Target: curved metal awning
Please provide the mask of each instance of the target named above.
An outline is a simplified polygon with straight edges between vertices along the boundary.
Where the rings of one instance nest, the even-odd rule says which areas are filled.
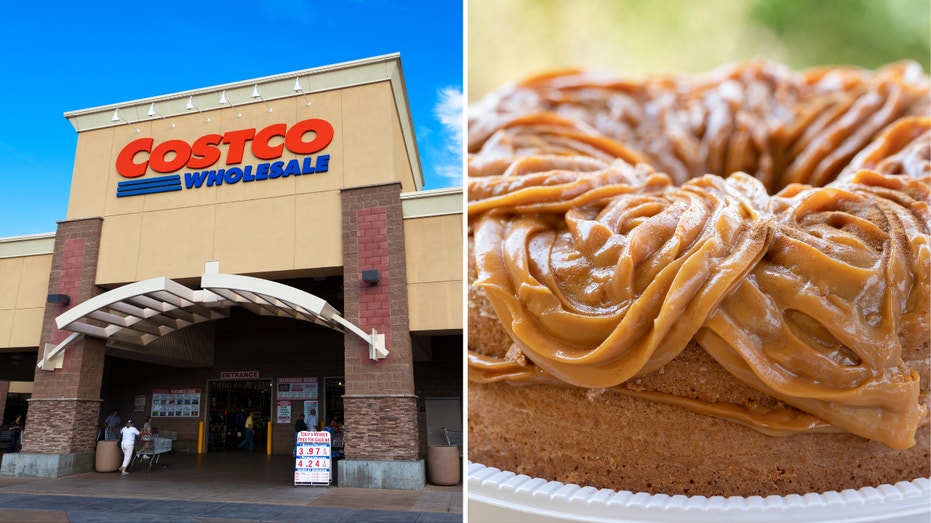
[[[304,291],[273,281],[239,275],[219,274],[219,262],[208,262],[201,280],[201,290],[194,290],[165,277],[154,278],[126,285],[99,295],[75,306],[56,318],[57,328],[73,333],[58,345],[46,344],[43,356],[36,365],[41,369],[51,370],[62,367],[64,348],[80,334],[106,339],[110,342],[138,351],[167,335],[189,326],[228,317],[230,306],[240,306],[256,314],[290,318],[315,323],[342,332],[351,332],[369,343],[369,357],[374,360],[384,359],[388,355],[383,334],[379,334],[374,330],[369,334],[343,318],[336,309],[320,298]]]

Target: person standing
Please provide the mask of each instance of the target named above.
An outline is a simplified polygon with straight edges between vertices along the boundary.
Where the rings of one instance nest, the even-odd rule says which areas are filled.
[[[315,408],[311,408],[306,423],[309,428],[308,430],[316,431],[319,430],[319,426],[318,421],[316,410]]]
[[[129,464],[134,450],[136,437],[140,434],[139,430],[134,427],[132,419],[128,419],[126,425],[120,432],[122,437],[121,442],[121,446],[124,456],[122,464],[120,468],[121,471],[121,475],[128,475],[126,468]]]
[[[119,427],[120,427],[122,421],[119,415],[118,410],[114,410],[112,414],[106,418],[104,423],[106,432],[105,437],[106,440],[113,440],[118,439],[118,435],[120,431]]]
[[[237,431],[242,432],[244,429],[244,425],[246,417],[245,409],[241,409],[235,416],[235,420],[234,424]]]
[[[8,450],[8,452],[12,453],[17,451],[17,445],[20,441],[23,427],[22,415],[17,415],[13,423],[9,426],[10,434],[10,444]]]
[[[295,446],[292,452],[292,457],[296,457],[296,450],[298,439],[300,432],[308,430],[308,426],[304,419],[304,415],[302,413],[295,424]]]
[[[332,456],[336,459],[344,456],[343,452],[344,442],[344,428],[339,425],[335,417],[334,417],[324,429],[326,432],[330,433],[331,441]]]
[[[250,412],[247,417],[244,424],[244,431],[245,437],[242,442],[241,441],[237,448],[242,448],[248,444],[249,450],[250,452],[254,450],[253,414]]]
[[[240,409],[240,411],[235,414],[234,420],[234,424],[236,440],[241,442],[242,440],[238,439],[244,437],[244,427],[246,416],[245,409]]]
[[[152,418],[151,416],[147,416],[142,430],[140,436],[144,446],[140,449],[142,453],[154,451],[153,444],[154,437],[151,422]],[[147,455],[143,458],[148,459]]]

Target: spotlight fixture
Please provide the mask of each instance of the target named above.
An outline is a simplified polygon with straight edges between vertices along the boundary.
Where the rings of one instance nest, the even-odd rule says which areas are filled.
[[[259,91],[258,85],[256,84],[251,95],[253,99],[258,98],[263,102],[268,110],[268,112],[272,112],[272,108],[268,106],[267,102],[266,102],[262,96]]]
[[[295,92],[300,92],[303,96],[305,100],[307,108],[311,106],[311,103],[308,98],[300,83],[300,79],[301,78],[297,77],[295,83],[293,90]]]
[[[174,128],[176,126],[163,115],[159,113],[154,102],[151,104],[147,114],[148,118],[157,115],[163,119],[168,123],[170,128]]]
[[[228,104],[236,113],[238,119],[242,116],[238,110],[232,103],[228,101],[225,90],[221,92],[221,96],[218,103],[222,106]]]
[[[70,296],[65,294],[47,294],[47,303],[61,305],[65,306],[69,305],[70,301]]]
[[[373,286],[378,284],[380,280],[380,274],[378,270],[374,269],[370,270],[362,270],[362,281],[368,284]]]
[[[189,99],[186,105],[186,108],[188,111],[193,110],[197,110],[198,113],[205,118],[206,122],[210,122],[210,118],[203,114],[198,107],[194,104],[193,100],[193,96],[189,96]]]
[[[135,127],[123,117],[121,112],[119,108],[117,108],[114,113],[113,117],[111,119],[112,122],[117,122],[121,121],[125,122],[128,126],[133,127],[136,133],[140,133],[140,129]]]

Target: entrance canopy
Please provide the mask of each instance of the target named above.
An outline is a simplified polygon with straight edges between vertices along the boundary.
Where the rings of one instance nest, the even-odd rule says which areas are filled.
[[[374,329],[369,334],[343,318],[338,311],[324,300],[301,290],[269,280],[237,275],[219,274],[219,262],[207,262],[201,281],[201,290],[194,290],[165,277],[160,277],[129,284],[99,295],[75,306],[56,318],[57,329],[73,333],[58,345],[46,344],[43,356],[36,365],[43,370],[62,368],[64,348],[80,334],[106,339],[108,343],[132,351],[143,352],[163,337],[186,327],[227,317],[232,306],[240,306],[256,314],[290,318],[319,324],[341,332],[351,332],[369,343],[369,357],[374,360],[384,359],[388,355],[383,334],[378,334]]]

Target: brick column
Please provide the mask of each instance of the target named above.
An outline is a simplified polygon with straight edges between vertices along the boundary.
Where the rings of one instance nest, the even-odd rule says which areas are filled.
[[[345,450],[347,460],[396,461],[413,462],[420,459],[417,402],[414,388],[413,363],[409,326],[406,272],[406,259],[399,183],[346,189],[342,190],[344,290],[344,317],[368,333],[374,328],[386,337],[387,359],[375,361],[369,359],[368,345],[357,336],[347,334],[345,340],[345,394],[343,400],[346,427]],[[361,281],[364,270],[378,270],[380,280],[375,286]],[[385,486],[361,484],[360,486]]]
[[[21,457],[31,462],[22,466],[26,468],[33,467],[36,475],[53,477],[92,470],[93,465],[105,351],[105,341],[81,335],[65,349],[62,368],[54,370],[36,369]],[[46,343],[56,345],[71,333],[57,330],[54,318],[74,306],[102,292],[95,284],[102,218],[92,218],[59,223],[55,241],[48,293],[69,295],[70,305],[47,304],[44,316],[38,356],[41,361]],[[9,473],[5,459],[3,469]],[[45,459],[34,455],[48,455]]]

